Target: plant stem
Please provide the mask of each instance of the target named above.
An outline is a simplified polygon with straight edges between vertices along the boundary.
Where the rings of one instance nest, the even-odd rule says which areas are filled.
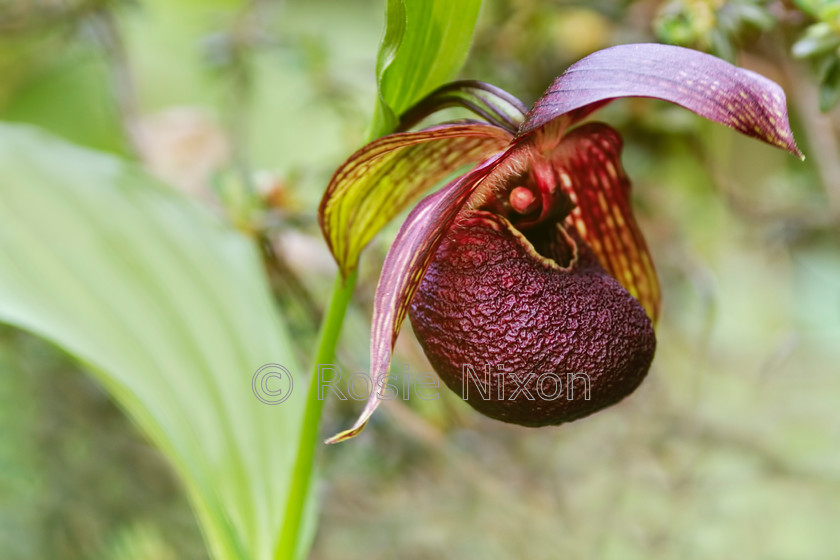
[[[274,556],[275,560],[294,560],[298,548],[303,514],[308,501],[314,466],[314,457],[323,402],[319,397],[319,365],[331,363],[334,359],[336,346],[348,305],[352,297],[357,278],[357,270],[355,270],[343,281],[340,270],[337,274],[326,315],[320,330],[318,347],[312,367],[312,373],[298,446],[297,456],[280,539]],[[368,142],[390,132],[396,124],[392,114],[390,121],[377,103],[377,110],[368,133]]]
[[[303,515],[309,495],[323,401],[319,396],[319,365],[333,362],[337,342],[346,312],[354,290],[357,276],[355,270],[345,281],[338,272],[334,285],[328,309],[319,334],[319,342],[313,364],[297,452],[297,456],[280,539],[274,556],[276,560],[294,560],[300,532]]]

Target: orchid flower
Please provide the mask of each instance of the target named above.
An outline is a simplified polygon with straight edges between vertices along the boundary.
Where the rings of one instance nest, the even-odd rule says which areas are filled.
[[[580,121],[617,97],[648,97],[670,101],[697,114],[800,156],[788,124],[785,96],[779,85],[757,74],[694,50],[655,44],[623,45],[599,51],[570,66],[528,110],[514,97],[490,85],[477,82],[455,82],[432,93],[403,115],[399,132],[375,140],[352,155],[333,175],[318,212],[324,234],[345,278],[356,268],[360,251],[386,223],[416,202],[426,191],[469,164],[473,167],[418,203],[408,215],[386,257],[375,295],[370,354],[373,392],[355,425],[327,441],[341,441],[359,434],[385,394],[391,352],[407,312],[419,341],[442,380],[476,409],[493,418],[528,426],[555,425],[582,417],[618,402],[637,388],[648,371],[655,349],[654,325],[660,309],[660,291],[652,260],[631,208],[630,183],[621,165],[622,137],[605,123]],[[449,105],[465,107],[484,119],[450,122],[416,131],[406,131],[429,115]],[[490,387],[476,386],[484,374]]]

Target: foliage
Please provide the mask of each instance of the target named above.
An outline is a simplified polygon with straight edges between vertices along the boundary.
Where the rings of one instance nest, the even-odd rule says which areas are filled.
[[[447,2],[436,0],[417,2],[407,2],[403,0],[387,0],[386,19],[386,28],[379,50],[376,70],[379,98],[369,136],[374,137],[380,136],[396,128],[398,116],[421,98],[437,87],[452,79],[465,60],[470,44],[480,5],[480,0],[467,0],[460,2]]]
[[[298,396],[278,407],[265,407],[251,392],[251,376],[262,364],[278,361],[297,371],[286,329],[274,312],[257,256],[249,241],[189,202],[119,160],[75,147],[31,129],[4,125],[0,131],[0,177],[4,195],[0,210],[0,266],[5,272],[0,283],[0,318],[45,337],[82,361],[146,434],[165,453],[180,476],[203,526],[210,550],[219,558],[266,558],[271,556],[289,486],[290,459],[303,400]]]
[[[840,3],[825,0],[799,0],[798,4],[804,12],[817,21],[809,25],[799,40],[793,45],[792,50],[793,55],[799,58],[806,58],[811,61],[819,81],[819,103],[821,111],[828,111],[840,101]]]
[[[661,5],[654,25],[657,35],[668,43],[690,46],[711,52],[731,62],[735,58],[737,41],[746,33],[752,30],[769,31],[777,22],[767,9],[768,2],[764,0],[674,0]]]

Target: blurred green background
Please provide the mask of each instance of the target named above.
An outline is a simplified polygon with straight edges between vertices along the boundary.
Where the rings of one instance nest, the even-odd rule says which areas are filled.
[[[451,394],[434,401],[387,401],[358,440],[320,450],[322,515],[311,558],[829,558],[840,549],[840,242],[840,109],[832,110],[840,19],[820,2],[706,1],[595,1],[485,0],[464,77],[492,82],[530,103],[573,61],[599,48],[627,42],[665,41],[709,50],[778,81],[786,91],[795,135],[808,160],[803,162],[666,104],[642,99],[616,102],[597,115],[625,134],[625,166],[634,181],[637,211],[663,282],[664,309],[656,358],[648,379],[626,402],[588,419],[554,429],[520,429],[481,417]],[[335,269],[317,228],[316,206],[333,169],[362,143],[375,99],[375,57],[384,19],[382,0],[233,1],[229,0],[0,0],[0,119],[38,125],[78,144],[135,158],[159,176],[265,242],[266,269],[306,364]],[[74,361],[45,342],[9,326],[0,329],[0,555],[5,559],[207,558],[198,527],[167,463]],[[368,248],[338,354],[344,372],[366,371],[371,294],[396,224]],[[393,361],[415,372],[431,371],[409,329],[405,329]],[[350,425],[361,403],[329,402],[322,429],[325,436]]]

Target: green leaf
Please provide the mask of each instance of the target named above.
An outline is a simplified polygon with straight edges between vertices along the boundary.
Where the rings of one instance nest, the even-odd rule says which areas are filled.
[[[800,58],[815,57],[831,53],[837,49],[840,44],[840,35],[831,28],[828,24],[822,23],[818,23],[808,27],[804,35],[792,45],[791,52],[795,57]]]
[[[809,15],[813,17],[817,18],[822,3],[821,0],[794,0],[798,8]]]
[[[284,325],[274,308],[253,243],[190,201],[152,181],[138,169],[115,158],[70,145],[35,129],[0,124],[0,319],[48,339],[81,360],[148,437],[165,453],[185,486],[213,556],[218,559],[258,559],[271,558],[282,523],[307,380],[294,378],[299,390],[277,407],[261,403],[252,392],[252,376],[265,363],[280,363],[293,375],[299,373]],[[270,390],[280,389],[282,370],[276,367],[267,382]]]
[[[440,85],[454,78],[466,58],[471,41],[480,6],[480,0],[416,0],[409,2],[402,0],[388,0],[386,11],[386,29],[379,51],[377,66],[377,77],[379,92],[379,99],[371,128],[370,137],[377,137],[392,131],[396,126],[400,114]]]
[[[832,56],[826,58],[822,64],[820,70],[819,101],[819,107],[822,112],[829,112],[840,100],[840,60],[836,57]]]

